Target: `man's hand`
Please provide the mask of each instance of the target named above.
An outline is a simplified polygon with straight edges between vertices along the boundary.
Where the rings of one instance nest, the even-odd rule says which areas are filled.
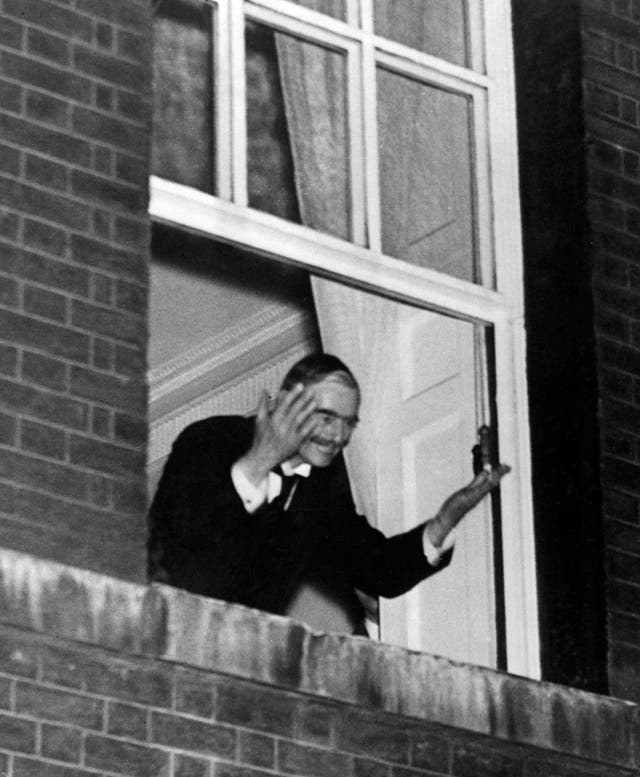
[[[429,540],[436,548],[440,547],[449,533],[462,519],[471,510],[492,490],[497,487],[503,476],[510,472],[511,468],[505,464],[500,464],[489,471],[483,470],[467,485],[447,498],[440,508],[436,516],[426,522],[425,531]]]
[[[263,392],[257,410],[254,437],[251,447],[247,453],[239,459],[238,463],[246,477],[255,485],[259,485],[273,468],[294,456],[304,441],[309,437],[315,426],[314,412],[316,405],[312,388],[297,384],[289,392],[280,391],[272,408],[267,392]]]

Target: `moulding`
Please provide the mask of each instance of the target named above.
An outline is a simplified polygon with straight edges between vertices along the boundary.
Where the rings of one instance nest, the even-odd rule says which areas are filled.
[[[52,637],[88,643],[125,654],[201,668],[278,687],[483,734],[517,744],[524,744],[630,769],[640,766],[640,755],[637,751],[638,704],[452,661],[363,638],[314,632],[290,619],[207,598],[162,585],[139,585],[1,548],[0,553],[0,622]]]

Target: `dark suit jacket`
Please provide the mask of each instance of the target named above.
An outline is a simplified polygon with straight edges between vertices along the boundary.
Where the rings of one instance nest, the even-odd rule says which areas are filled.
[[[229,476],[232,465],[252,444],[254,420],[232,416],[209,418],[192,424],[178,436],[164,470],[150,512],[149,577],[200,594],[282,614],[302,583],[311,583],[342,605],[356,630],[363,617],[362,607],[354,593],[355,587],[372,596],[394,597],[405,592],[421,580],[448,564],[451,553],[446,553],[438,567],[430,566],[422,551],[422,526],[387,539],[355,511],[342,455],[327,468],[313,468],[310,477],[300,479],[288,511],[265,504],[253,514],[247,514]]]

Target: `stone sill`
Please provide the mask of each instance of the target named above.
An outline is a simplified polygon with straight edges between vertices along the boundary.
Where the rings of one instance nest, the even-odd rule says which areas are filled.
[[[7,550],[0,550],[0,621],[57,637],[98,645],[134,656],[143,656],[254,680],[262,683],[488,735],[517,744],[525,744],[623,767],[640,767],[640,716],[637,704],[435,657],[358,637],[316,633],[289,619],[194,595],[164,585],[140,585]]]

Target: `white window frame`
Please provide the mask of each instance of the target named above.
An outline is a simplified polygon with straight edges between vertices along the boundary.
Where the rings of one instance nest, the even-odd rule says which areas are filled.
[[[154,221],[190,230],[396,299],[494,327],[500,456],[514,468],[501,487],[507,663],[509,672],[539,679],[540,663],[528,413],[514,78],[509,0],[467,0],[467,18],[475,20],[474,64],[485,63],[486,74],[458,66],[373,35],[373,0],[361,0],[362,26],[356,27],[283,0],[207,0],[215,6],[218,35],[216,115],[219,197],[151,176],[149,213]],[[352,160],[359,160],[352,169],[353,231],[354,242],[350,243],[247,207],[244,48],[245,9],[252,18],[347,51]],[[473,97],[477,172],[480,260],[486,276],[488,256],[495,276],[495,291],[381,254],[377,139],[375,133],[375,79],[362,79],[362,73],[372,72],[377,62]],[[478,27],[491,32],[484,40],[485,55],[478,54]],[[358,2],[348,0],[349,20],[355,20]],[[365,248],[365,225],[370,239]]]

